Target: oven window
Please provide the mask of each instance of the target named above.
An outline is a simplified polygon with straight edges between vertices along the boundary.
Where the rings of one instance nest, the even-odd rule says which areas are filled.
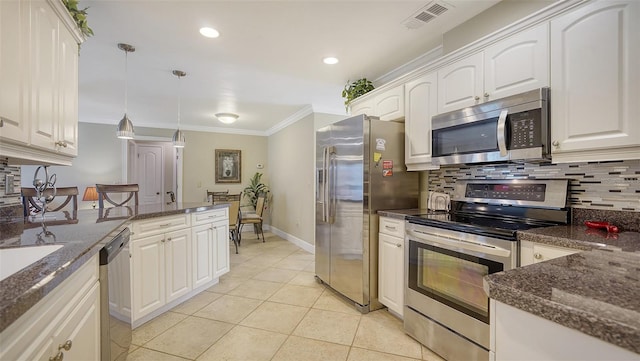
[[[433,156],[442,156],[494,151],[498,150],[497,143],[497,118],[494,118],[446,128],[432,130],[433,146]]]
[[[483,289],[483,277],[489,274],[502,271],[504,267],[501,263],[425,244],[410,241],[409,268],[409,287],[414,290],[484,322],[488,323],[489,319],[488,305],[489,300]]]

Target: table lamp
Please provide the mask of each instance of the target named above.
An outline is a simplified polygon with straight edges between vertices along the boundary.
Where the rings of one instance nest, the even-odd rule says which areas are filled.
[[[93,201],[92,205],[95,210],[96,207],[96,202],[98,199],[98,195],[96,189],[96,187],[86,187],[83,197],[82,201]]]

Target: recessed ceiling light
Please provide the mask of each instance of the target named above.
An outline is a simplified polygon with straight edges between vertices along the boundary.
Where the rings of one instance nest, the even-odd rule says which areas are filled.
[[[334,57],[325,57],[324,59],[323,57],[323,62],[326,64],[331,65],[336,64],[340,61],[336,58]]]
[[[209,38],[216,38],[220,35],[218,31],[215,29],[208,27],[203,27],[199,30],[202,35]]]
[[[230,124],[234,122],[240,117],[236,114],[230,113],[218,113],[214,115],[216,116],[216,118],[221,122],[226,124]]]

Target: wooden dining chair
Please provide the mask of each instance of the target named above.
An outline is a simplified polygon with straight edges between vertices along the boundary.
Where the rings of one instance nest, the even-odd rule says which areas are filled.
[[[139,188],[138,184],[124,184],[118,185],[96,184],[96,190],[98,194],[98,204],[99,208],[104,208],[104,202],[105,200],[110,204],[116,207],[123,206],[133,199],[133,206],[136,207],[138,206],[138,196]],[[110,194],[125,194],[126,198],[124,201],[118,202],[112,199]]]
[[[236,195],[227,195],[226,200],[229,204],[229,235],[235,246],[236,254],[238,254],[239,238],[240,214],[240,205],[241,193]]]
[[[46,205],[46,212],[52,212],[59,211],[66,207],[71,202],[72,211],[75,212],[78,210],[78,204],[77,197],[79,192],[77,187],[58,187],[56,190],[56,199],[59,197],[66,197],[59,205],[53,205],[53,203]],[[23,213],[25,217],[42,212],[42,204],[39,203],[36,198],[37,194],[35,188],[23,187],[21,190],[23,209]],[[49,188],[44,191],[44,195],[48,196],[53,194],[53,189]]]
[[[262,241],[265,242],[263,230],[263,212],[265,207],[266,193],[262,193],[257,197],[256,209],[255,213],[251,212],[243,213],[240,214],[240,225],[238,233],[238,243],[241,244],[241,235],[242,229],[245,224],[253,224],[254,226],[255,232],[259,240],[262,233]]]
[[[224,203],[227,199],[228,194],[229,196],[229,191],[221,191],[217,192],[213,191],[208,191],[207,189],[207,198],[208,200],[210,196],[211,198],[212,204]]]

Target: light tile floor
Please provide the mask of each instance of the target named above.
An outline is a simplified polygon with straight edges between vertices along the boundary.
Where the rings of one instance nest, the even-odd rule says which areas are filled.
[[[403,332],[402,322],[383,309],[362,315],[350,304],[314,279],[314,255],[268,232],[264,243],[250,236],[243,237],[240,253],[236,255],[231,247],[231,271],[216,285],[134,330],[133,341],[128,360],[200,360],[347,361],[405,361],[418,360],[443,361],[440,357],[421,345]]]

